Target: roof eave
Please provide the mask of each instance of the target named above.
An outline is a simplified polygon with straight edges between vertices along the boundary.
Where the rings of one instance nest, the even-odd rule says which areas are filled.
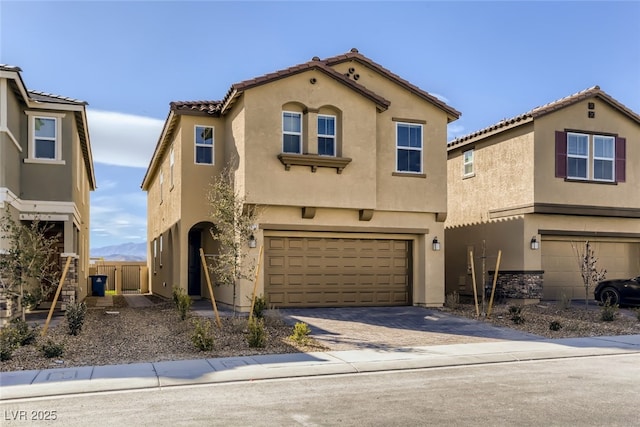
[[[170,110],[155,148],[148,167],[143,178],[141,185],[141,189],[147,192],[152,179],[156,173],[168,142],[168,138],[171,134],[176,124],[177,119],[177,115],[174,110]]]

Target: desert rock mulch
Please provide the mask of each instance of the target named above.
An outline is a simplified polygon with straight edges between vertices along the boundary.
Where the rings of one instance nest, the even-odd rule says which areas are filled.
[[[11,360],[0,362],[0,371],[8,371],[119,364],[191,359],[320,351],[325,351],[325,347],[311,340],[305,345],[300,345],[288,338],[293,328],[276,315],[265,316],[265,328],[268,336],[265,348],[250,348],[246,339],[247,317],[222,317],[222,330],[212,321],[212,329],[214,336],[214,349],[210,351],[199,351],[190,340],[194,330],[193,320],[201,318],[193,315],[182,321],[172,303],[151,299],[156,303],[150,308],[129,308],[122,296],[113,296],[114,307],[92,307],[90,302],[82,331],[76,336],[69,335],[66,321],[62,319],[56,326],[49,328],[45,337],[38,336],[37,343],[15,349]],[[63,357],[49,359],[42,355],[40,347],[49,340],[65,345]]]
[[[442,308],[449,313],[490,323],[494,325],[514,329],[548,338],[565,338],[626,335],[640,334],[640,321],[636,310],[630,309],[622,309],[618,310],[613,321],[605,321],[601,320],[602,307],[591,305],[587,307],[583,302],[573,301],[569,307],[563,307],[554,302],[544,302],[523,306],[520,315],[523,323],[514,323],[513,315],[510,311],[512,305],[502,304],[495,306],[490,316],[483,315],[483,310],[479,304],[480,316],[477,316],[475,306],[471,304],[461,304],[451,308]],[[557,322],[558,330],[551,330],[551,322]],[[488,313],[488,304],[485,308],[484,313]]]

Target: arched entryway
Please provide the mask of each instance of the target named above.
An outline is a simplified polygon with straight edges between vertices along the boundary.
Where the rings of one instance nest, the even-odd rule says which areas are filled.
[[[213,252],[216,246],[210,232],[211,228],[214,227],[213,223],[207,222],[201,222],[191,227],[188,234],[188,294],[192,296],[203,296],[203,281],[204,279],[199,250],[201,247],[207,255]]]

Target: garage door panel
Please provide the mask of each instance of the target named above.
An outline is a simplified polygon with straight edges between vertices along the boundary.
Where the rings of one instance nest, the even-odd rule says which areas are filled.
[[[544,271],[543,282],[543,299],[560,299],[563,294],[574,299],[583,299],[585,295],[585,289],[580,273],[578,258],[575,247],[584,252],[584,244],[588,239],[598,259],[598,269],[606,269],[606,278],[622,278],[631,277],[640,273],[640,242],[614,241],[602,239],[577,237],[571,240],[567,239],[550,237],[543,240],[541,245],[542,255],[542,267]],[[589,297],[592,298],[593,286],[589,291]]]
[[[374,239],[313,238],[273,237],[266,236],[265,293],[269,299],[269,303],[281,307],[339,306],[408,305],[411,274],[409,270],[410,241]]]

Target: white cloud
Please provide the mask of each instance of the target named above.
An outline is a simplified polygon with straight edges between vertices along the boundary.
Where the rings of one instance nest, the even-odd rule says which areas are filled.
[[[148,165],[163,127],[164,121],[152,118],[116,112],[87,109],[87,115],[94,162],[122,166],[141,167],[146,168]]]

